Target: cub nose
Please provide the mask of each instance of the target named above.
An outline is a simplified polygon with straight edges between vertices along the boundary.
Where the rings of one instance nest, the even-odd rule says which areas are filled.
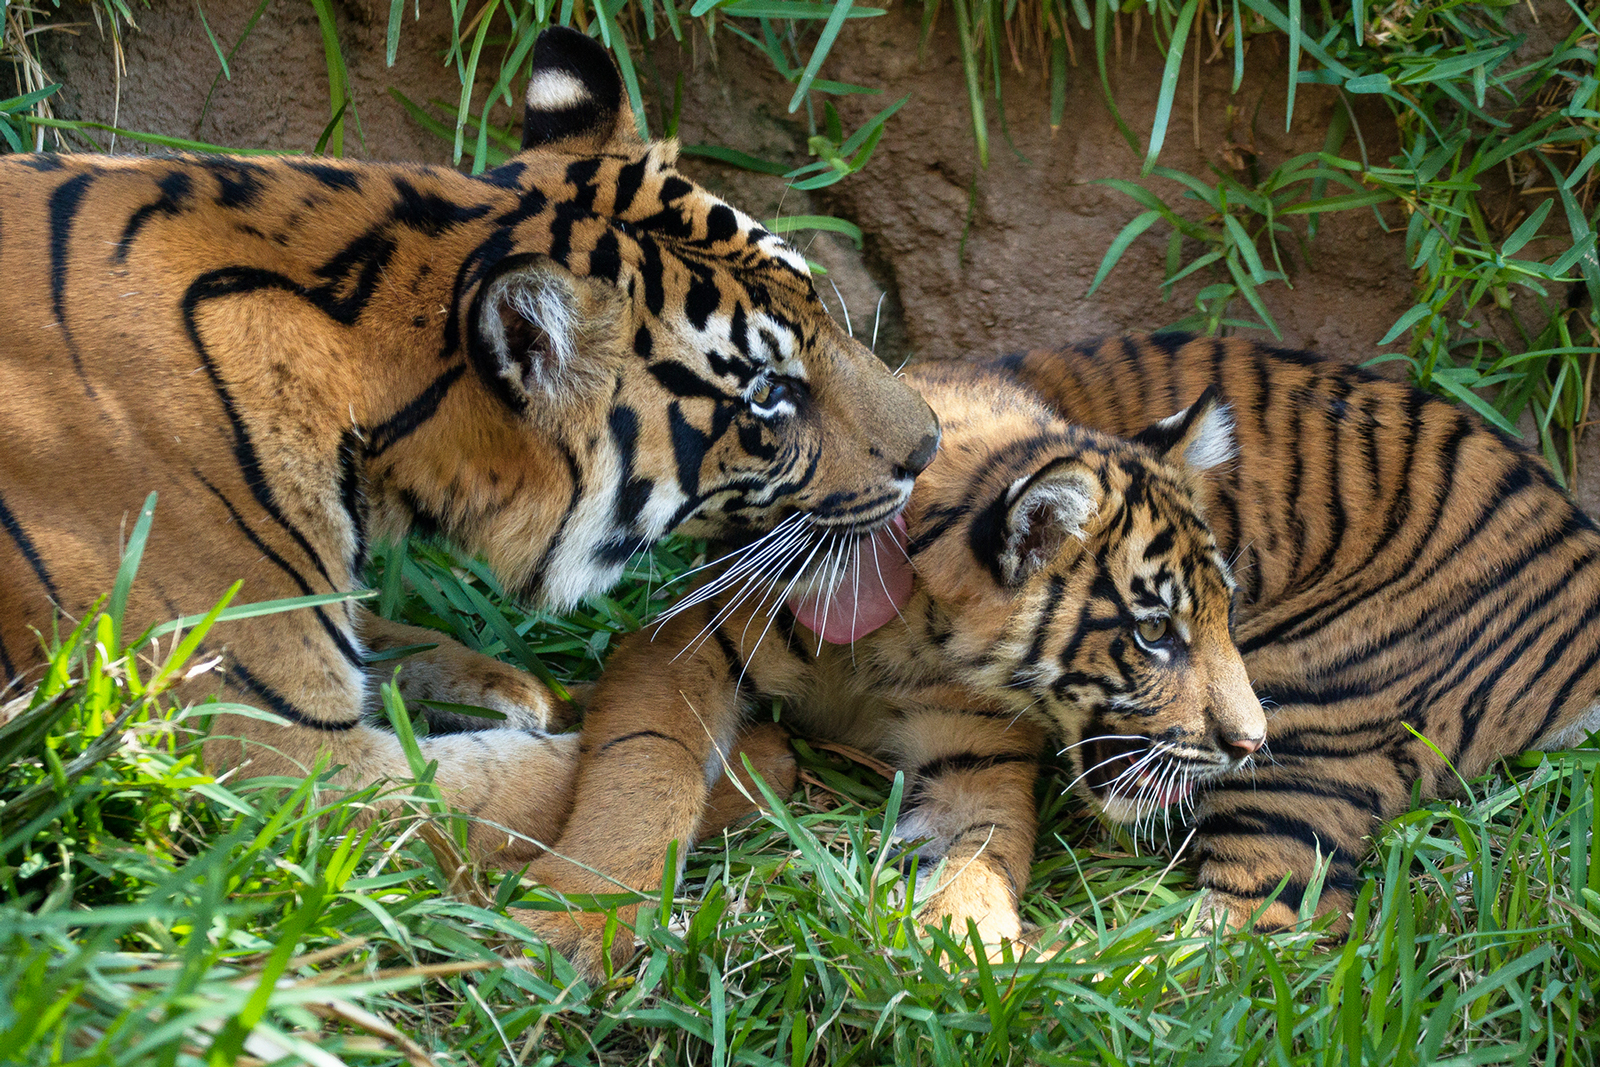
[[[916,448],[903,464],[896,466],[894,473],[897,478],[914,478],[929,466],[936,454],[941,435],[935,415],[933,431],[923,437]]]

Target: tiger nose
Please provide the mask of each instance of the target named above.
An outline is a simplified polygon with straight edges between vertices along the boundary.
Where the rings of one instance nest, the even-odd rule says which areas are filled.
[[[1258,751],[1265,742],[1265,737],[1248,737],[1241,736],[1225,739],[1223,743],[1231,756],[1241,760]]]
[[[941,435],[936,415],[933,431],[923,437],[917,447],[902,465],[895,467],[896,478],[914,478],[929,466],[936,454]]]

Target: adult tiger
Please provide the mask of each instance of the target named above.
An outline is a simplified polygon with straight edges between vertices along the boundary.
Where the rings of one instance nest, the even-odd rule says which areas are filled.
[[[303,159],[15,157],[0,161],[0,260],[9,328],[0,346],[0,668],[12,692],[28,682],[54,611],[79,616],[112,584],[125,517],[156,489],[157,516],[128,609],[129,628],[210,607],[233,580],[243,580],[239,603],[348,590],[360,582],[368,539],[422,529],[484,556],[508,586],[534,602],[559,608],[613,583],[628,556],[674,528],[714,535],[763,528],[796,513],[814,530],[871,529],[895,517],[937,444],[937,426],[923,401],[834,325],[815,295],[804,260],[771,233],[675,172],[675,145],[638,140],[611,57],[581,32],[551,28],[535,44],[520,154],[478,177],[440,168]],[[408,659],[401,678],[409,696],[488,706],[509,716],[506,728],[428,737],[422,747],[450,798],[481,819],[535,839],[553,833],[576,740],[543,734],[561,713],[538,682],[444,638],[343,607],[277,615],[217,629],[229,696],[276,712],[288,725],[219,716],[206,757],[249,774],[299,772],[325,758],[353,782],[409,773],[397,739],[363,719],[374,703],[366,652],[424,642],[439,647]]]
[[[615,655],[588,711],[573,814],[565,834],[532,871],[564,892],[616,888],[575,863],[639,888],[655,883],[670,837],[688,838],[742,714],[784,697],[797,727],[883,753],[908,775],[899,833],[925,842],[923,871],[947,861],[921,916],[975,921],[987,939],[1016,938],[1036,831],[1032,783],[1047,738],[1068,755],[1073,785],[1105,818],[1160,827],[1171,842],[1196,829],[1189,851],[1213,908],[1234,926],[1248,922],[1287,874],[1285,887],[1258,918],[1265,929],[1293,924],[1319,859],[1329,864],[1319,907],[1344,931],[1368,834],[1411,801],[1447,792],[1455,779],[1409,723],[1469,775],[1509,752],[1574,743],[1600,724],[1600,535],[1532,454],[1449,405],[1343,364],[1248,342],[1133,337],[974,365],[916,367],[909,374],[942,418],[946,441],[905,511],[917,586],[898,616],[868,635],[848,620],[876,583],[894,588],[892,568],[826,565],[821,588],[773,613],[774,593],[732,583],[673,616],[658,636],[634,635]],[[592,974],[602,969],[600,916],[544,912],[528,920]],[[815,634],[856,639],[852,648],[820,642]],[[779,570],[769,558],[743,578]]]

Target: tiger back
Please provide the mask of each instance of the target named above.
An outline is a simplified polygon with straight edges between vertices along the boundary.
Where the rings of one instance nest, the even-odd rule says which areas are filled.
[[[815,296],[804,260],[777,237],[676,172],[674,144],[641,142],[608,53],[583,33],[552,28],[535,45],[521,153],[475,177],[442,168],[297,158],[20,156],[0,160],[0,257],[8,328],[0,347],[0,682],[13,694],[38,677],[42,633],[81,617],[113,584],[125,530],[151,490],[160,495],[123,631],[209,608],[238,580],[236,604],[350,591],[359,584],[369,542],[420,531],[484,556],[507,588],[534,604],[560,608],[612,584],[629,556],[674,528],[715,535],[765,528],[797,511],[821,528],[879,526],[897,514],[938,439],[927,405],[833,323]],[[534,680],[429,631],[393,625],[345,603],[216,626],[205,652],[223,654],[223,696],[273,711],[283,723],[219,716],[207,761],[251,774],[303,773],[322,760],[354,783],[410,773],[394,736],[367,721],[376,699],[366,655],[403,646],[435,646],[404,661],[400,677],[408,696],[488,707],[508,715],[506,728],[430,736],[423,745],[448,796],[490,825],[479,842],[549,836],[564,812],[575,741],[545,734],[565,713]]]

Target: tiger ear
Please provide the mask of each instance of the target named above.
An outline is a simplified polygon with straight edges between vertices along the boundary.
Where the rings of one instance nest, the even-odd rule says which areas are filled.
[[[1056,557],[1070,538],[1083,539],[1086,526],[1100,511],[1104,489],[1102,480],[1080,462],[1069,458],[1059,458],[1038,471],[1013,483],[1005,495],[1005,521],[998,563],[999,574],[1007,585],[1019,584]]]
[[[535,42],[531,76],[526,90],[522,150],[553,146],[580,154],[593,154],[609,149],[640,145],[630,110],[624,106],[623,86],[616,65],[603,45],[577,30],[554,25],[543,32]]]
[[[1236,452],[1231,411],[1220,399],[1215,385],[1208,385],[1193,405],[1150,426],[1132,438],[1134,442],[1149,448],[1164,460],[1182,462],[1197,470],[1207,470],[1233,458]]]
[[[471,358],[484,381],[515,410],[525,411],[531,406],[561,408],[587,395],[597,383],[603,384],[608,371],[603,360],[586,353],[589,337],[613,315],[620,296],[613,286],[576,276],[546,256],[519,256],[511,258],[483,283],[472,314]]]

